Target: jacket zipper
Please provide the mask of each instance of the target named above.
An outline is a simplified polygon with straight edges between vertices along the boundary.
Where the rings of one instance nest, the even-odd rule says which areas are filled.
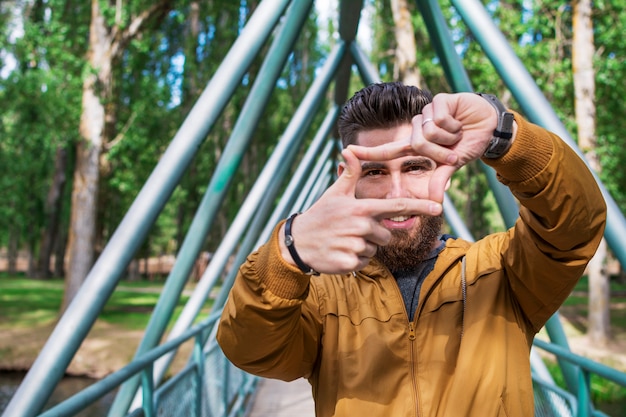
[[[414,341],[416,337],[415,334],[415,330],[413,322],[409,322],[409,339],[410,341]],[[413,348],[411,344],[411,349]]]
[[[417,379],[415,369],[416,364],[415,357],[415,342],[416,338],[414,322],[409,322],[408,330],[409,330],[408,338],[409,338],[410,367],[411,379],[413,387],[413,391],[415,396],[415,415],[419,417],[419,399],[417,383]]]
[[[403,306],[403,309],[405,313],[405,317],[408,323],[408,328],[409,350],[410,357],[409,370],[413,388],[415,407],[415,413],[416,417],[420,416],[419,407],[419,398],[417,378],[417,374],[415,370],[416,365],[415,356],[415,343],[416,337],[415,322],[420,311],[416,311],[414,321],[409,321],[409,315],[404,306],[402,295],[398,286],[394,281],[394,285],[397,296]]]

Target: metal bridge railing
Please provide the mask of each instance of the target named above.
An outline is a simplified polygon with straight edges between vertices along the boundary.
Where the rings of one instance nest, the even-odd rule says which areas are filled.
[[[227,360],[213,337],[207,344],[205,335],[214,333],[221,311],[217,311],[198,324],[184,332],[176,338],[150,350],[135,359],[129,364],[41,414],[40,417],[66,416],[75,415],[131,378],[141,374],[142,382],[142,407],[131,411],[127,417],[179,416],[196,417],[238,416],[245,414],[251,395],[255,390],[258,378],[238,369]],[[177,350],[180,345],[194,338],[194,345],[192,357],[186,367],[155,390],[153,383],[153,363],[164,355]]]
[[[579,370],[578,375],[578,391],[576,397],[564,390],[559,389],[553,385],[547,387],[553,391],[557,388],[560,394],[563,398],[570,397],[577,402],[570,406],[571,414],[556,413],[556,410],[545,410],[545,413],[539,414],[537,409],[544,406],[546,402],[541,400],[547,397],[540,392],[544,387],[535,386],[535,410],[537,416],[557,416],[570,415],[574,417],[607,417],[606,414],[593,408],[590,392],[590,375],[594,374],[613,382],[623,387],[626,387],[626,373],[617,370],[582,356],[578,355],[559,345],[551,343],[535,338],[534,342],[534,346],[553,354],[558,358],[576,366]]]

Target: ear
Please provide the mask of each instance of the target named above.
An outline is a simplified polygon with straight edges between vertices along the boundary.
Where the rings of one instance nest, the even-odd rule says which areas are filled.
[[[337,176],[340,177],[346,168],[346,166],[345,162],[341,161],[343,162],[339,162],[337,169]]]

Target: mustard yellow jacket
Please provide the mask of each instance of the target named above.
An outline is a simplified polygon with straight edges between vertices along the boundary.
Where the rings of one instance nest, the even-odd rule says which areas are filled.
[[[604,231],[606,208],[601,193],[585,165],[559,138],[515,115],[519,130],[511,150],[500,159],[485,161],[496,169],[499,179],[510,188],[521,204],[520,216],[515,226],[506,232],[494,234],[474,243],[450,238],[422,286],[415,319],[410,323],[395,279],[385,267],[375,261],[355,274],[308,276],[284,262],[279,254],[277,228],[268,243],[251,255],[240,271],[223,312],[217,338],[225,354],[234,364],[251,373],[290,381],[304,376],[311,382],[317,416],[450,417],[530,417],[534,413],[529,354],[533,337],[567,297],[595,251]]]

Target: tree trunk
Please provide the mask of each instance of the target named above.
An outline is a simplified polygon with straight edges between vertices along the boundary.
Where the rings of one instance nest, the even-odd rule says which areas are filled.
[[[108,96],[111,84],[111,41],[108,36],[105,20],[101,13],[98,0],[92,0],[92,12],[90,28],[88,58],[89,66],[95,70],[87,75],[83,84],[82,110],[80,122],[80,138],[76,148],[76,163],[74,173],[68,247],[69,260],[62,310],[65,310],[78,291],[93,264],[96,226],[97,200],[100,175],[99,162],[103,147],[105,127],[105,109],[103,103]]]
[[[17,274],[17,265],[19,254],[19,238],[20,234],[17,229],[16,225],[11,225],[9,228],[8,244],[7,253],[7,270],[8,274],[13,275]]]
[[[600,166],[596,152],[596,128],[595,124],[596,112],[594,101],[595,97],[595,76],[593,66],[593,62],[595,50],[593,32],[593,25],[591,17],[592,5],[591,0],[579,0],[574,2],[573,29],[573,44],[572,48],[575,101],[575,112],[578,129],[578,137],[579,145],[592,169],[599,173]],[[588,267],[589,289],[588,336],[592,344],[596,346],[605,346],[610,338],[610,302],[609,277],[604,267],[607,249],[606,244],[603,240]]]
[[[51,276],[50,264],[55,241],[56,241],[59,228],[60,218],[63,201],[62,197],[66,183],[67,151],[61,147],[57,149],[55,157],[55,166],[51,185],[47,196],[45,209],[46,215],[46,226],[42,233],[36,270],[34,274],[36,278],[47,279]]]
[[[61,227],[58,232],[54,243],[54,257],[53,276],[58,277],[65,277],[65,258],[67,243],[67,228]]]
[[[422,79],[417,63],[415,33],[411,18],[411,13],[408,8],[408,2],[405,0],[391,0],[391,6],[395,27],[396,48],[395,57],[394,79],[402,81],[405,84],[421,87]]]
[[[587,269],[589,280],[589,301],[588,324],[588,336],[592,345],[601,347],[606,346],[611,338],[610,313],[610,281],[605,266],[605,261],[607,254],[607,246],[606,242],[603,238],[596,253],[590,262]]]
[[[203,83],[201,83],[199,77],[197,53],[198,44],[198,40],[201,28],[200,15],[200,4],[196,1],[192,1],[189,6],[189,12],[187,18],[187,32],[184,39],[185,55],[186,56],[182,88],[181,112],[187,115],[202,92]],[[176,225],[176,251],[178,251],[184,241],[187,230],[186,228],[189,211],[190,201],[199,201],[186,198],[177,206]],[[193,170],[196,162],[193,161],[186,179],[180,184],[192,193],[196,186]]]
[[[141,281],[140,262],[140,260],[135,258],[131,261],[127,270],[127,281],[132,282],[136,282]]]
[[[96,241],[97,197],[99,193],[100,165],[105,146],[114,135],[115,131],[116,113],[113,89],[113,64],[120,58],[129,42],[141,33],[148,22],[164,17],[171,9],[171,0],[163,0],[151,3],[145,10],[141,11],[129,22],[123,22],[122,2],[117,3],[115,17],[115,25],[111,27],[107,26],[107,18],[103,15],[99,0],[92,0],[87,59],[90,70],[84,79],[80,125],[80,138],[76,148],[76,162],[74,174],[68,244],[67,250],[69,258],[62,312],[66,309],[85,279],[94,262],[95,245]]]

